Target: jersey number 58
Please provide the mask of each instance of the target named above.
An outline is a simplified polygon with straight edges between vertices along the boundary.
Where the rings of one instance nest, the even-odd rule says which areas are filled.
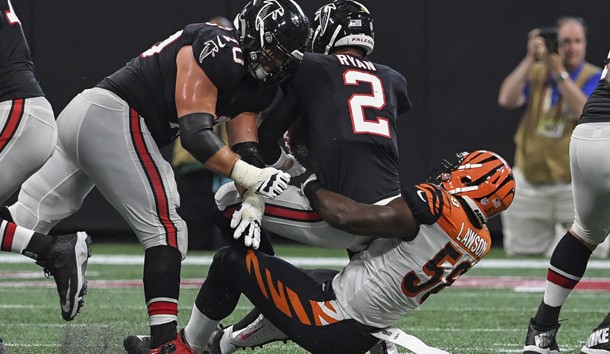
[[[432,294],[437,293],[447,286],[449,286],[460,276],[469,270],[474,265],[469,261],[464,261],[456,265],[457,261],[462,257],[462,253],[450,241],[429,261],[424,265],[423,270],[429,277],[428,281],[423,281],[413,270],[404,276],[402,283],[402,290],[405,295],[409,297],[413,297],[423,292],[427,292],[421,298],[419,302],[421,304]],[[445,282],[441,282],[445,273],[443,265],[446,261],[453,265],[451,272],[447,275]]]

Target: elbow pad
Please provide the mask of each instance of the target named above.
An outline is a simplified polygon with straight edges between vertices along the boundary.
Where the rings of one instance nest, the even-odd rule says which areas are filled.
[[[194,113],[183,116],[178,119],[181,133],[181,142],[184,148],[188,151],[204,165],[208,159],[226,145],[213,131],[213,127],[215,119],[213,115],[209,113]]]
[[[250,141],[248,142],[243,142],[235,144],[232,148],[233,151],[240,156],[243,161],[248,163],[256,167],[260,168],[264,168],[265,164],[261,155],[259,151],[259,146],[257,142]]]

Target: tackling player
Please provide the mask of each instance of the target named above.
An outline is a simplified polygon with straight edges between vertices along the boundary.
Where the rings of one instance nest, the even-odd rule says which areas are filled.
[[[243,127],[236,134],[256,133],[255,117],[272,101],[278,82],[289,76],[300,60],[309,35],[309,22],[298,5],[290,0],[253,0],[247,4],[239,15],[235,31],[210,24],[191,24],[150,48],[92,88],[82,92],[69,103],[58,118],[59,142],[51,159],[34,175],[24,183],[17,203],[9,207],[10,216],[17,224],[46,232],[59,221],[77,211],[87,195],[95,185],[108,201],[128,222],[145,249],[144,274],[144,291],[151,327],[152,353],[161,353],[173,348],[179,353],[191,352],[176,333],[181,262],[187,251],[187,232],[185,223],[176,212],[179,198],[171,167],[158,150],[173,140],[180,132],[183,146],[208,168],[233,180],[248,189],[247,194],[260,193],[272,198],[286,189],[289,175],[273,168],[258,168],[240,159],[239,146],[232,152],[211,129],[223,118],[250,122],[253,128]]]
[[[34,75],[34,67],[30,51],[20,21],[9,0],[0,0],[0,124],[1,128],[0,139],[0,202],[3,202],[15,192],[23,182],[44,164],[50,157],[55,147],[57,139],[57,128],[52,108]],[[0,221],[0,251],[19,253],[36,260],[38,264],[45,268],[45,274],[53,275],[59,293],[62,318],[68,321],[73,319],[78,313],[83,304],[83,298],[86,292],[86,279],[84,275],[89,255],[90,238],[83,232],[55,237],[36,233],[6,221]]]
[[[457,154],[457,161],[453,163],[445,161],[428,182],[405,189],[401,196],[394,198],[385,205],[374,205],[359,203],[323,188],[319,182],[310,180],[304,185],[304,193],[310,198],[315,210],[330,224],[339,229],[371,237],[371,244],[351,258],[347,266],[339,272],[322,271],[318,274],[301,270],[287,262],[259,251],[240,247],[225,247],[216,253],[207,277],[195,301],[201,315],[191,319],[185,330],[185,338],[190,341],[210,338],[213,346],[205,348],[206,353],[225,353],[235,351],[235,346],[227,351],[221,335],[211,336],[218,323],[235,309],[241,294],[245,295],[284,336],[312,353],[363,353],[375,345],[380,339],[393,339],[419,353],[445,353],[418,342],[418,349],[403,341],[405,334],[392,326],[398,319],[423,303],[431,295],[438,293],[479,262],[490,251],[491,239],[486,221],[509,207],[514,197],[515,185],[510,167],[499,155],[488,151]]]

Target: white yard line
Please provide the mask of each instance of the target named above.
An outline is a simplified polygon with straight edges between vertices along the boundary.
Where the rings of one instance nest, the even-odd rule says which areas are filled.
[[[478,269],[547,269],[549,261],[544,259],[484,259],[475,267]],[[296,266],[333,266],[340,267],[347,265],[347,258],[337,257],[281,257]],[[122,265],[139,265],[143,264],[144,257],[136,255],[94,255],[89,259],[89,264]],[[0,257],[0,263],[22,264],[34,263],[34,261],[21,255],[13,254],[2,254]],[[212,256],[187,256],[182,265],[210,265],[213,258]],[[590,260],[587,269],[610,269],[610,260]]]

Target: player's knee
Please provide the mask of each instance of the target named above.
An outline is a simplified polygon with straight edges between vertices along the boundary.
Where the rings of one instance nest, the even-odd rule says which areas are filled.
[[[217,251],[214,256],[213,263],[222,268],[224,272],[234,269],[243,265],[245,257],[244,256],[244,250],[236,247],[226,246]]]
[[[600,244],[604,241],[608,234],[605,230],[586,230],[575,223],[569,231],[569,234],[592,251]]]

